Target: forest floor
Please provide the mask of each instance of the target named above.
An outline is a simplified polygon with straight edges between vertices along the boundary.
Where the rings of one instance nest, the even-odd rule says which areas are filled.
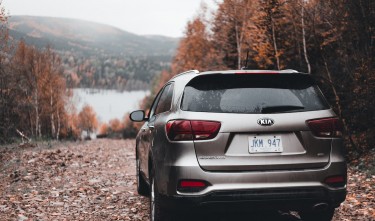
[[[91,141],[81,142],[44,143],[36,145],[12,145],[0,147],[0,220],[91,220],[149,220],[149,211],[148,198],[139,196],[136,192],[134,140],[115,140],[103,139]],[[348,192],[347,199],[336,212],[334,220],[338,221],[355,220],[375,220],[375,150],[359,160],[349,165]],[[301,220],[297,213],[291,212],[286,213],[281,211],[273,213],[237,214],[235,218],[233,214],[216,216],[212,214],[189,215],[177,220],[213,220],[217,221],[252,220],[281,220],[286,221]]]

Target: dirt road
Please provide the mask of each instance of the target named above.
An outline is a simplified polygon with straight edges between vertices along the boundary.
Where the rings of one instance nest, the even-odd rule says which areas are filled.
[[[25,145],[20,147],[16,145],[0,148],[0,220],[128,220],[149,220],[148,213],[148,199],[140,196],[136,193],[135,174],[134,140],[109,140],[108,139],[83,142],[46,143],[35,146]],[[374,197],[374,187],[370,186],[363,189],[367,195],[363,196],[359,195],[349,199],[335,215],[335,220],[375,220],[374,198],[368,199],[369,195]],[[212,214],[202,214],[186,216],[177,220],[213,220],[217,221],[250,220],[283,220],[287,221],[300,220],[297,214],[275,212],[275,213],[243,214],[237,214],[237,218],[232,214],[216,216]],[[355,174],[351,175],[358,180],[363,175]],[[349,188],[354,189],[359,187],[349,183]],[[366,202],[361,201],[361,197],[366,198]],[[364,182],[367,177],[363,177]]]

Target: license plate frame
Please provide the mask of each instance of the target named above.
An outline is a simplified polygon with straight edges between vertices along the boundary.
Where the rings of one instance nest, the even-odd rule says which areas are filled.
[[[281,135],[254,135],[248,137],[248,150],[250,154],[265,153],[282,153],[283,151],[282,139]]]

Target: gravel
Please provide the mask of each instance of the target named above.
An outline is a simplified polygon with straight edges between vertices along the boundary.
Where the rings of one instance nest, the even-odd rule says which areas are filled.
[[[34,220],[38,221],[49,220],[149,220],[149,203],[148,198],[138,195],[136,191],[134,144],[135,140],[121,140],[99,139],[94,141],[76,142],[61,142],[2,146],[0,148],[0,220],[12,220],[23,221]],[[350,167],[349,182],[348,186],[349,190],[348,199],[335,214],[334,220],[375,220],[374,199],[374,177],[361,173]],[[175,220],[205,220],[226,221],[241,220],[245,221],[256,220],[283,220],[288,221],[301,220],[296,212],[265,212],[234,214],[215,214],[211,213],[203,214],[184,214]]]

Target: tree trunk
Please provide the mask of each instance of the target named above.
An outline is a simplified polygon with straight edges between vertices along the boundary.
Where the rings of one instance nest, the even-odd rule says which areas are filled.
[[[238,69],[242,69],[242,49],[244,36],[245,30],[246,32],[247,23],[249,19],[249,11],[248,3],[245,1],[243,5],[238,3],[233,5],[234,9],[235,24],[236,44],[238,57],[237,60],[237,65]],[[237,7],[241,8],[239,9],[241,10],[237,11]],[[238,14],[240,14],[239,18]],[[240,23],[241,25],[238,24]]]
[[[0,80],[0,96],[1,98],[0,102],[0,106],[4,108],[1,111],[1,115],[2,115],[0,123],[0,134],[4,135],[6,134],[5,129],[6,125],[5,118],[5,108],[7,107],[6,105],[5,94],[4,96],[6,88],[3,77],[3,71],[2,66],[0,66],[0,75],[1,73]],[[2,62],[1,60],[0,61],[1,62]],[[1,65],[2,65],[1,63],[0,64]]]
[[[61,127],[61,121],[59,111],[57,108],[57,128],[56,139],[59,140],[59,136]]]
[[[51,124],[51,136],[52,138],[55,137],[56,131],[54,121],[54,115],[53,100],[53,93],[52,86],[51,84],[50,95],[50,104],[51,118],[50,116]]]
[[[239,34],[238,26],[236,23],[235,28],[236,40],[237,52],[238,56],[237,61],[237,66],[239,71],[241,68],[241,55],[242,57],[241,50],[241,37],[238,35],[243,35],[241,34],[243,33]]]
[[[278,49],[276,40],[276,36],[275,29],[274,20],[271,14],[271,21],[272,35],[274,48],[276,61],[277,63],[277,69],[280,70],[280,63]]]
[[[30,127],[31,137],[34,137],[34,127],[33,123],[31,110],[29,108],[28,113]]]
[[[39,137],[41,136],[40,131],[40,127],[39,122],[40,124],[39,113],[39,109],[38,105],[39,107],[38,98],[38,89],[36,86],[34,97],[34,102],[35,116],[36,114],[35,119],[35,134],[38,138]]]
[[[311,67],[307,52],[306,39],[305,27],[304,16],[304,0],[301,0],[301,19],[302,35],[303,47],[305,60],[307,65],[308,73],[311,74]]]
[[[319,47],[319,51],[321,56],[322,57],[326,73],[333,93],[334,93],[335,99],[335,103],[338,110],[338,114],[341,119],[346,133],[353,148],[357,149],[358,146],[352,137],[349,129],[345,119],[344,119],[342,115],[342,111],[340,103],[340,98],[334,85],[331,73],[329,69],[326,57],[324,53],[324,50],[320,44],[317,40],[316,28],[315,24],[315,8],[314,10],[313,25],[312,25],[314,37],[315,44],[318,49]]]
[[[297,26],[294,19],[292,19],[293,28],[294,32],[294,38],[297,40],[295,41],[298,52],[298,59],[300,68],[302,68],[303,63],[302,60],[302,55],[300,42],[298,41],[299,37],[298,38],[299,34],[297,30]]]
[[[348,136],[350,142],[353,147],[359,151],[357,147],[359,146],[353,141],[352,134],[351,134],[345,119],[342,114],[342,110],[340,102],[341,102],[340,98],[334,85],[331,73],[329,70],[326,58],[324,54],[324,52],[322,48],[320,48],[320,51],[323,59],[324,65],[328,79],[329,80],[332,91],[334,94],[335,98],[335,102],[339,116],[342,121],[344,128],[345,131]]]

